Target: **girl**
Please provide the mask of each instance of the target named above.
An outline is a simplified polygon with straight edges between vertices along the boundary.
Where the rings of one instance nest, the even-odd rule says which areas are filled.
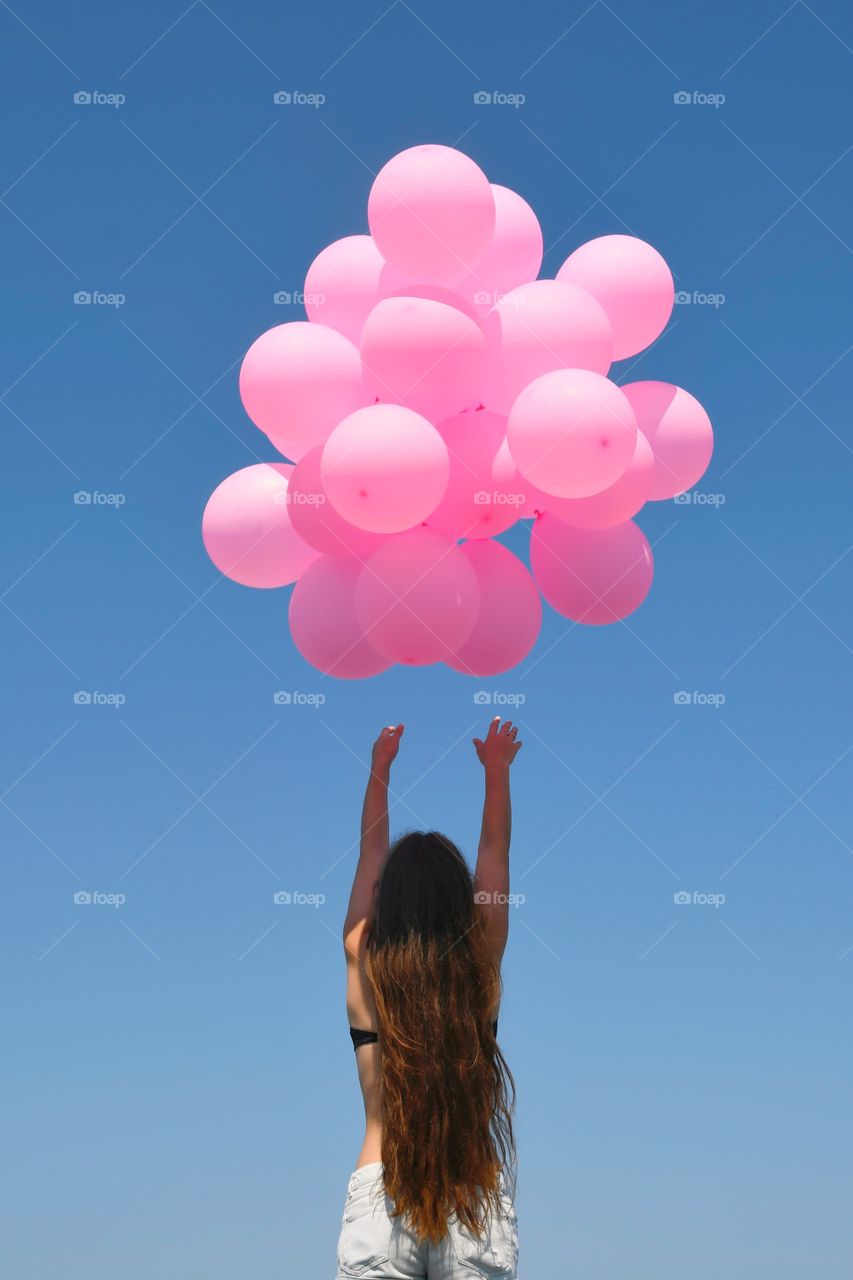
[[[439,832],[413,832],[389,844],[387,796],[391,769],[405,726],[385,727],[374,745],[362,816],[361,847],[344,928],[347,969],[347,1009],[366,1115],[366,1137],[348,1187],[338,1249],[338,1280],[451,1280],[456,1277],[516,1280],[517,1228],[512,1196],[515,1149],[511,1122],[516,1087],[496,1039],[501,986],[500,966],[507,939],[511,815],[509,768],[522,745],[512,724],[495,717],[484,740],[473,740],[486,779],[483,818],[474,877],[457,847]]]

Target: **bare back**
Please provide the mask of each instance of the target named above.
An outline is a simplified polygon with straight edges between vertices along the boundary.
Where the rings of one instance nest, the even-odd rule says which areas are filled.
[[[378,1032],[377,1012],[365,963],[368,928],[367,922],[360,922],[346,937],[347,976],[346,1007],[350,1027],[366,1031]],[[379,1084],[380,1078],[380,1050],[377,1042],[362,1045],[354,1052],[365,1112],[365,1136],[355,1168],[381,1160],[381,1120]],[[496,959],[499,967],[503,949],[502,945],[496,952]],[[499,1015],[496,1007],[494,1017]]]
[[[346,938],[347,979],[346,1004],[349,1023],[351,1027],[372,1031],[378,1030],[376,1009],[365,964],[368,924],[362,920]],[[377,1043],[364,1044],[355,1052],[355,1056],[365,1111],[365,1136],[356,1167],[381,1161],[381,1134],[379,1089],[380,1051]]]

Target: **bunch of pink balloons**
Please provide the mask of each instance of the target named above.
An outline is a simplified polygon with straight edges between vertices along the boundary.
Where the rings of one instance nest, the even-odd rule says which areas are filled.
[[[293,641],[308,663],[342,679],[372,676],[394,664],[441,663],[478,677],[502,673],[523,660],[536,643],[542,621],[542,596],[560,615],[596,626],[621,620],[641,604],[652,585],[653,561],[648,540],[633,519],[646,501],[670,499],[694,485],[707,467],[714,442],[705,409],[686,391],[669,383],[641,381],[619,385],[608,377],[613,362],[638,354],[661,334],[671,314],[675,292],[669,267],[654,247],[630,235],[607,235],[578,246],[552,279],[539,279],[544,239],[533,209],[515,191],[493,184],[469,156],[446,146],[423,144],[394,155],[374,180],[366,210],[371,234],[351,235],[326,246],[310,266],[305,283],[306,320],[277,325],[256,339],[241,365],[240,392],[249,417],[288,461],[248,466],[225,479],[207,502],[202,529],[209,556],[223,573],[246,586],[269,588],[295,583],[288,610]],[[530,568],[495,537],[520,521],[531,523]]]

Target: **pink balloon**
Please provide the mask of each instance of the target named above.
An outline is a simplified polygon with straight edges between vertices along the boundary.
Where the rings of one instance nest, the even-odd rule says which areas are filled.
[[[495,458],[494,472],[504,478],[508,488],[515,495],[514,502],[517,507],[517,519],[535,518],[543,508],[542,499],[544,495],[527,481],[517,467],[510,451],[505,437]]]
[[[495,202],[486,176],[470,158],[455,149],[433,144],[413,147],[393,156],[379,172],[371,189],[368,204],[369,227],[383,257],[401,271],[423,282],[454,285],[473,269],[488,247],[495,224]]]
[[[326,325],[342,333],[355,344],[359,343],[364,320],[377,302],[404,287],[406,281],[404,276],[386,263],[370,235],[352,235],[338,240],[324,248],[313,261],[306,276],[304,291],[305,308],[310,321]]]
[[[293,470],[288,487],[288,506],[293,527],[304,542],[320,552],[333,555],[350,555],[362,558],[382,543],[381,535],[369,532],[350,523],[341,516],[329,500],[322,482],[321,473],[322,446],[318,446],[305,454]]]
[[[481,312],[471,299],[463,296],[453,288],[432,284],[415,284],[410,283],[393,290],[386,296],[395,297],[420,298],[445,304],[459,310],[471,320],[480,326]]]
[[[610,487],[585,498],[575,499],[559,498],[539,491],[533,500],[539,513],[549,512],[564,522],[577,528],[604,529],[621,524],[635,516],[649,498],[655,473],[655,462],[651,447],[642,431],[637,431],[634,455],[623,475]]]
[[[547,373],[533,381],[517,398],[508,418],[507,441],[513,458],[523,475],[537,488],[560,497],[582,498],[597,493],[615,483],[628,467],[636,447],[637,424],[632,407],[620,388],[600,374],[580,369],[563,369]]]
[[[541,228],[534,211],[520,195],[508,188],[491,183],[496,213],[494,232],[489,246],[473,272],[456,286],[456,291],[466,298],[472,299],[479,308],[489,309],[496,303],[502,294],[537,278],[543,258],[543,238]]]
[[[502,544],[487,539],[463,544],[461,548],[475,571],[480,588],[481,600],[478,616],[470,635],[446,664],[457,671],[474,676],[492,676],[507,671],[523,660],[534,646],[540,632],[542,617],[541,598],[532,577],[522,562]]]
[[[392,661],[410,665],[424,665],[450,658],[472,632],[481,600],[476,572],[458,545],[440,533],[421,525],[390,538],[368,558],[356,584],[356,615],[370,644]]]
[[[395,297],[380,301],[367,318],[362,331],[361,353],[367,384],[380,400],[399,403],[437,422],[475,402],[481,389],[486,359],[486,342],[480,326],[456,307],[425,298]]]
[[[653,556],[648,542],[640,527],[631,521],[613,528],[594,531],[575,529],[547,512],[534,523],[531,536],[531,572],[546,601],[559,613],[583,624],[601,625],[620,620],[638,608],[648,594],[653,576]]]
[[[316,558],[317,552],[302,541],[292,527],[287,500],[288,479],[294,469],[286,463],[252,465],[235,472],[220,483],[208,500],[202,519],[202,535],[208,555],[219,570],[233,581],[256,588],[275,588],[294,582]]]
[[[637,237],[622,235],[609,235],[594,239],[582,245],[572,253],[557,273],[557,280],[577,285],[594,295],[605,309],[613,331],[613,360],[619,360],[636,354],[656,339],[667,325],[674,303],[674,283],[669,267],[657,250]]]
[[[358,349],[346,338],[331,328],[303,321],[296,321],[277,326],[262,334],[251,346],[243,361],[240,374],[240,392],[245,409],[252,421],[266,433],[281,452],[295,461],[311,448],[325,440],[332,428],[340,419],[370,401],[365,389]]]
[[[693,486],[705,472],[713,452],[713,429],[705,409],[690,393],[672,384],[650,381],[626,384],[621,388],[633,407],[641,433],[648,438],[655,458],[655,473],[650,495],[652,501],[671,498]]]
[[[519,394],[533,379],[558,368],[580,368],[606,375],[612,359],[612,340],[609,322],[601,306],[592,296],[581,289],[552,280],[536,280],[504,294],[483,322],[489,346],[489,358],[483,401],[492,410],[506,415]]]
[[[325,674],[348,680],[372,676],[386,669],[390,664],[364,638],[355,613],[355,585],[362,568],[361,561],[338,555],[320,557],[307,569],[294,588],[289,605],[289,623],[295,645],[306,661]]]
[[[437,506],[447,486],[449,473],[449,456],[442,437],[429,421],[411,410],[397,404],[375,404],[349,415],[333,431],[323,448],[321,459],[321,481],[330,502],[344,519],[360,528],[376,533],[395,533],[410,528],[424,519]]]
[[[513,526],[526,497],[517,483],[517,470],[507,451],[500,453],[505,441],[506,420],[485,410],[463,412],[441,424],[439,430],[447,446],[450,459],[449,483],[443,497],[433,512],[426,517],[426,524],[452,538],[482,539],[494,536]]]

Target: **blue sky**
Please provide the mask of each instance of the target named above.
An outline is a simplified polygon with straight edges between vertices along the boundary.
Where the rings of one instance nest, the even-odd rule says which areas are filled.
[[[517,710],[525,746],[515,766],[514,910],[500,1034],[518,1083],[522,1275],[612,1280],[847,1278],[852,1260],[841,1188],[849,1181],[849,1004],[853,958],[850,479],[853,14],[839,2],[573,4],[234,4],[62,5],[3,6],[3,219],[4,607],[0,612],[6,672],[0,820],[6,864],[0,937],[5,992],[3,1238],[15,1280],[168,1280],[331,1276],[344,1187],[360,1143],[361,1108],[345,1020],[339,927],[353,866],[365,753],[382,722],[409,726],[394,778],[393,827],[438,825],[473,852],[481,793],[471,738],[493,708],[474,702],[479,689]],[[240,408],[236,373],[245,350],[264,328],[302,315],[273,294],[299,291],[310,259],[331,239],[363,230],[371,176],[395,151],[425,140],[459,145],[539,212],[551,276],[580,241],[626,230],[650,240],[667,258],[684,295],[662,340],[633,365],[630,376],[678,381],[709,408],[717,450],[696,502],[653,504],[639,519],[656,549],[653,594],[626,626],[582,629],[549,612],[534,657],[497,681],[476,682],[444,669],[398,670],[353,686],[318,678],[290,645],[286,592],[252,592],[220,579],[202,551],[198,528],[205,499],[226,473],[272,454]],[[325,96],[321,105],[273,103],[280,90]],[[520,106],[474,103],[481,91],[525,96]],[[273,903],[277,892],[324,896],[321,905]],[[125,897],[77,906],[76,892]],[[313,696],[276,704],[276,690]],[[79,290],[108,300],[75,305]]]

